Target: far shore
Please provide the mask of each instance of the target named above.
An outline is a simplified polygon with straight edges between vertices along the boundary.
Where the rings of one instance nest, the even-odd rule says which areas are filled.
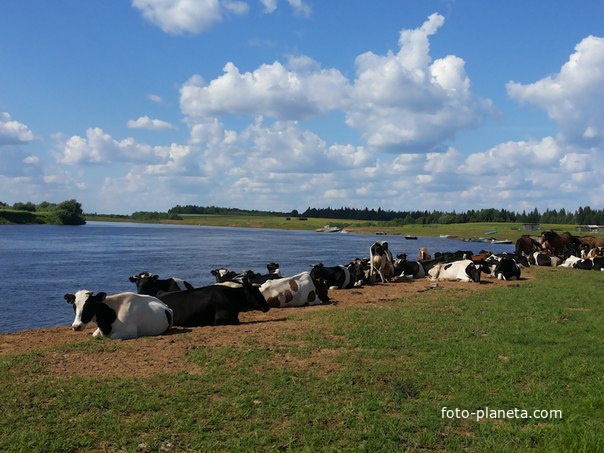
[[[209,226],[295,230],[313,231],[322,230],[325,226],[335,227],[339,232],[321,232],[317,234],[360,233],[364,234],[436,237],[453,237],[461,239],[474,239],[478,238],[514,241],[523,235],[540,235],[542,231],[549,230],[560,232],[567,231],[574,235],[580,236],[587,235],[603,235],[603,233],[577,232],[577,225],[555,224],[541,224],[530,226],[520,223],[487,222],[482,223],[444,224],[414,224],[400,225],[393,222],[352,220],[320,218],[303,218],[275,216],[251,215],[184,215],[182,220],[168,220],[146,221],[135,220],[128,216],[106,216],[86,215],[87,221],[104,221]]]

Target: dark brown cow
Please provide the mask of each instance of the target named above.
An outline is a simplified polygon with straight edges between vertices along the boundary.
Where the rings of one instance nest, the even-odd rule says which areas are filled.
[[[527,256],[532,256],[533,253],[542,250],[542,244],[533,237],[529,235],[523,235],[516,241],[515,250],[515,254],[519,256],[523,254]]]

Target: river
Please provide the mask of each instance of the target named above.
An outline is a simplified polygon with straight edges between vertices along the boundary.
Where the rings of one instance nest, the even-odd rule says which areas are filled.
[[[113,293],[136,290],[135,285],[128,280],[129,276],[144,271],[153,272],[163,278],[174,276],[187,280],[197,287],[213,283],[212,268],[225,267],[237,271],[249,269],[262,273],[266,272],[266,263],[279,262],[282,275],[286,276],[309,270],[312,263],[322,262],[327,266],[346,264],[356,257],[368,257],[370,245],[377,240],[387,240],[393,254],[406,253],[415,260],[420,246],[426,246],[431,253],[438,251],[471,250],[477,253],[482,247],[495,252],[512,251],[514,246],[473,243],[435,237],[420,237],[416,240],[408,240],[398,235],[379,236],[366,234],[320,233],[304,231],[102,222],[89,222],[83,226],[29,225],[0,225],[0,332],[5,333],[34,328],[70,324],[74,313],[63,298],[64,294],[83,289]]]

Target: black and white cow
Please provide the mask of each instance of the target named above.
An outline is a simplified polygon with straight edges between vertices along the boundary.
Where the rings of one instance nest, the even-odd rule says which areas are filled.
[[[174,325],[187,327],[215,325],[239,325],[238,313],[247,311],[258,310],[266,313],[270,308],[257,286],[251,284],[247,279],[243,279],[240,285],[236,287],[217,285],[212,285],[190,290],[168,293],[160,295],[159,299],[172,309],[174,316]]]
[[[459,280],[465,282],[480,282],[480,277],[483,270],[483,266],[475,263],[471,260],[467,259],[448,263],[441,263],[437,264],[427,272],[432,281],[441,280]]]
[[[143,272],[129,277],[130,281],[136,284],[138,294],[143,294],[153,296],[157,296],[160,291],[167,292],[179,291],[189,289],[193,289],[193,286],[188,282],[178,278],[174,277],[166,279],[159,279],[159,276],[148,272]]]
[[[559,257],[542,252],[534,252],[528,259],[529,263],[533,265],[542,266],[559,266],[562,260]]]
[[[313,265],[310,274],[313,280],[321,279],[327,288],[334,289],[347,289],[362,286],[364,279],[364,274],[361,262],[353,262],[345,266],[341,265],[330,267],[326,267],[321,263]]]
[[[490,276],[502,280],[518,280],[521,275],[521,271],[520,267],[512,255],[501,254],[503,255],[492,255],[484,261],[491,271]]]
[[[80,290],[73,294],[65,294],[64,299],[74,307],[75,317],[71,327],[77,331],[83,330],[90,322],[95,323],[98,327],[93,334],[94,337],[104,336],[114,339],[131,339],[143,336],[150,336],[161,335],[171,328],[173,319],[173,312],[168,306],[155,297],[128,292],[108,296],[105,292],[100,292],[95,295],[91,290]]]
[[[407,261],[407,254],[398,254],[393,264],[394,266],[394,274],[400,277],[411,276],[414,278],[421,278],[426,276],[426,273],[424,267],[421,262],[417,261]]]
[[[216,283],[223,284],[227,284],[227,286],[232,286],[231,283],[239,284],[243,278],[247,278],[250,283],[260,285],[268,280],[282,278],[280,271],[280,267],[278,263],[271,262],[266,265],[268,273],[263,275],[249,270],[238,273],[231,271],[226,268],[220,268],[212,270],[211,273],[216,279]]]
[[[600,256],[595,256],[597,257],[592,258],[593,264],[593,269],[595,270],[604,271],[604,257]]]

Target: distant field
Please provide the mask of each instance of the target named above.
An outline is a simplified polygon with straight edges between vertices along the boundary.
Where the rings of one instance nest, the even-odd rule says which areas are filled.
[[[446,234],[457,236],[461,238],[482,237],[487,237],[486,232],[497,232],[487,236],[491,238],[515,240],[523,234],[540,234],[540,231],[552,229],[558,232],[568,231],[576,235],[584,235],[589,233],[577,233],[574,225],[540,224],[540,230],[534,232],[522,230],[522,223],[473,223],[438,225],[415,225],[392,226],[392,223],[375,221],[350,221],[339,219],[317,218],[309,218],[305,220],[299,220],[293,216],[289,221],[286,217],[274,216],[218,215],[182,215],[183,221],[162,221],[162,223],[214,226],[242,227],[296,230],[315,230],[326,225],[337,226],[351,232],[366,233],[407,234],[417,236],[437,236]],[[110,217],[98,217],[88,216],[88,220],[132,221],[128,219],[117,219]]]

